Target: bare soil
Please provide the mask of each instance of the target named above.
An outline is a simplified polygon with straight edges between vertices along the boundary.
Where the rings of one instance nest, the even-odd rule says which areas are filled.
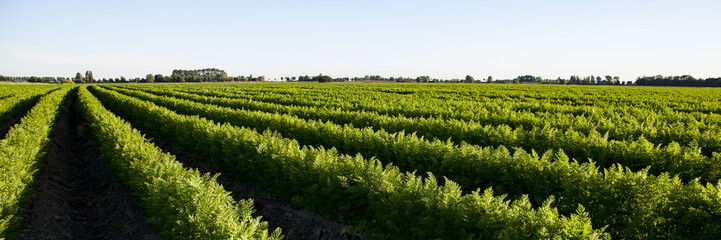
[[[77,97],[76,92],[71,92],[56,123],[51,145],[46,161],[36,176],[34,197],[27,205],[17,233],[17,239],[162,239],[157,230],[147,223],[147,215],[134,205],[135,199],[113,174],[110,166],[99,158],[101,153],[83,120],[73,108]]]

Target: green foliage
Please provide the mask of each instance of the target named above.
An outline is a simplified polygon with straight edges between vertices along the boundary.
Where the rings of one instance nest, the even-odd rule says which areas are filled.
[[[127,123],[104,108],[101,103],[84,88],[80,88],[80,112],[87,119],[94,134],[100,143],[104,158],[112,167],[117,176],[129,187],[134,195],[138,197],[140,206],[148,213],[150,223],[160,230],[162,236],[169,239],[280,239],[280,229],[269,236],[267,230],[267,223],[260,221],[260,217],[253,218],[252,200],[246,200],[236,203],[227,191],[215,181],[217,176],[202,175],[196,170],[185,169],[173,156],[163,152],[140,134]]]
[[[1,92],[4,97],[0,98],[0,125],[5,124],[24,113],[34,105],[35,105],[42,95],[52,90],[48,88],[38,88],[16,87],[11,88]]]
[[[32,197],[31,188],[36,173],[40,168],[48,149],[55,120],[58,115],[60,106],[71,88],[60,88],[42,97],[27,115],[23,117],[20,123],[12,127],[5,137],[0,142],[0,239],[14,239],[15,230],[20,221],[23,206]]]
[[[363,112],[313,107],[288,106],[242,99],[235,99],[197,95],[173,91],[166,91],[143,88],[143,90],[162,95],[175,97],[222,106],[298,116],[305,119],[328,121],[338,124],[351,124],[355,127],[370,127],[376,130],[384,130],[390,132],[409,132],[429,139],[452,140],[457,143],[464,142],[476,145],[515,148],[522,148],[527,151],[545,152],[551,150],[562,148],[569,157],[582,161],[593,160],[597,166],[606,167],[619,163],[636,171],[651,166],[650,173],[657,174],[664,172],[679,174],[681,178],[688,181],[701,176],[702,181],[713,182],[721,179],[721,170],[713,167],[720,163],[718,159],[705,155],[699,149],[705,149],[709,156],[721,146],[721,133],[716,129],[710,128],[702,135],[698,128],[687,128],[678,124],[651,130],[657,134],[644,133],[635,140],[622,141],[610,139],[608,133],[602,134],[594,129],[579,131],[574,127],[566,127],[566,130],[551,127],[551,123],[539,126],[513,128],[505,124],[489,124],[485,125],[472,121],[453,119],[394,116],[382,115],[376,112]],[[673,139],[666,146],[662,146],[647,139],[648,134],[655,138]],[[691,146],[678,145],[674,140],[686,142]],[[508,119],[512,119],[513,114],[507,114]],[[643,125],[635,119],[635,125]],[[268,127],[255,127],[263,130]],[[317,144],[306,143],[299,139],[303,144]],[[306,134],[300,134],[301,139]]]
[[[500,238],[519,239],[555,237],[560,238],[602,238],[606,235],[592,228],[589,216],[583,212],[560,217],[551,200],[534,210],[526,197],[512,202],[504,200],[505,196],[494,196],[489,188],[482,194],[478,191],[463,195],[460,186],[449,180],[445,180],[445,185],[440,185],[433,175],[423,178],[412,173],[402,173],[397,167],[389,166],[384,167],[377,159],[365,159],[360,156],[353,157],[322,148],[300,147],[297,141],[280,137],[277,133],[267,132],[260,134],[250,129],[236,127],[226,124],[217,124],[197,116],[185,116],[161,107],[93,86],[92,91],[106,104],[121,112],[127,117],[143,124],[217,165],[241,176],[245,176],[270,189],[278,196],[332,218],[339,218],[380,238],[438,238],[455,239],[478,238]]]
[[[321,75],[316,76],[311,79],[311,81],[316,81],[320,83],[328,82],[332,82],[333,80],[330,76],[319,74]]]
[[[721,239],[721,133],[721,96],[716,89],[697,89],[491,85],[430,85],[270,83],[266,84],[207,85],[181,84],[107,86],[89,88],[102,102],[84,88],[80,90],[81,109],[101,143],[105,159],[138,199],[153,223],[168,239],[270,238],[265,224],[252,217],[252,200],[235,202],[213,177],[184,168],[169,155],[163,153],[129,125],[105,109],[103,104],[120,112],[125,117],[147,127],[214,164],[260,185],[295,206],[307,208],[379,239],[537,239],[542,238]],[[2,202],[3,235],[11,236],[39,163],[42,147],[7,148],[21,143],[0,141],[0,154],[9,149],[16,153],[2,163]],[[57,95],[66,88],[43,95],[58,86],[20,86],[0,86],[0,118],[5,122],[38,103],[20,125],[30,123],[30,114],[52,95],[62,101]],[[14,129],[7,135],[46,140],[54,119],[41,119],[49,122],[32,133]],[[12,161],[12,157],[28,156],[21,161]],[[22,144],[43,145],[34,140]],[[172,78],[155,75],[155,80]]]
[[[141,88],[166,97],[115,88],[115,90],[168,107],[182,114],[197,115],[216,121],[263,130],[268,129],[274,130],[305,145],[332,147],[349,154],[361,153],[365,156],[375,156],[386,164],[391,163],[404,171],[430,172],[451,179],[469,191],[478,187],[493,187],[496,191],[518,198],[526,193],[531,203],[540,203],[554,195],[558,200],[554,204],[562,214],[572,214],[580,204],[587,209],[597,228],[608,226],[607,230],[619,238],[681,238],[685,236],[714,236],[721,233],[715,226],[720,225],[721,209],[712,207],[718,205],[719,197],[705,193],[717,191],[714,185],[683,184],[681,179],[687,180],[702,176],[704,180],[718,176],[720,155],[715,153],[710,157],[702,156],[698,148],[684,147],[675,143],[660,148],[643,137],[633,141],[616,141],[598,133],[584,135],[571,129],[563,131],[546,126],[528,131],[503,125],[496,126],[486,125],[479,131],[466,131],[472,124],[452,119],[391,117],[373,112],[340,111],[333,108],[288,106],[243,99],[216,97],[164,90],[155,88]],[[391,134],[383,130],[401,124],[406,128],[421,129],[418,125],[431,127],[437,133],[462,132],[457,136],[487,137],[511,146],[520,139],[527,139],[546,153],[541,157],[522,149],[516,149],[513,154],[504,147],[481,147],[436,140],[431,141],[401,132]],[[598,170],[597,163],[580,163],[568,159],[567,151],[579,151],[575,155],[586,153],[612,156],[600,159],[616,159],[601,164],[610,168]],[[291,115],[302,116],[306,119],[329,119],[334,122],[352,122],[350,126],[296,118]],[[357,125],[380,124],[379,130],[353,128]],[[696,215],[708,216],[701,222],[688,222]],[[680,174],[681,178],[672,178],[666,172]],[[692,208],[696,211],[678,211],[677,208]],[[656,226],[675,226],[659,231]],[[209,105],[195,103],[184,99],[213,104]],[[287,89],[279,88],[271,91],[282,92]],[[669,213],[663,216],[655,215],[662,212]],[[224,108],[216,106],[229,106],[237,109]],[[266,113],[242,109],[262,110]],[[686,194],[683,199],[677,196],[682,193]],[[186,85],[177,90],[185,91]]]
[[[145,80],[145,82],[149,83],[153,83],[155,80],[155,75],[151,74],[147,74]]]

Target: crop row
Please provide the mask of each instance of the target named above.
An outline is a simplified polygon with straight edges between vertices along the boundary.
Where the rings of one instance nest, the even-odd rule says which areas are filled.
[[[432,163],[442,159],[443,153],[430,154],[422,153],[411,155],[405,151],[392,150],[408,140],[383,140],[391,137],[382,138],[367,136],[385,144],[376,144],[355,142],[361,148],[336,145],[351,140],[345,139],[345,135],[364,135],[360,133],[347,133],[354,128],[371,127],[376,130],[384,130],[392,133],[406,132],[430,139],[451,139],[457,142],[463,141],[480,146],[504,146],[508,148],[522,148],[528,151],[544,152],[556,149],[563,149],[566,155],[581,161],[591,159],[599,166],[605,168],[617,163],[635,170],[639,170],[650,166],[650,173],[655,174],[666,172],[677,174],[686,181],[699,177],[704,181],[715,182],[721,178],[721,170],[714,167],[721,163],[721,157],[717,154],[712,157],[703,156],[697,147],[687,147],[674,143],[661,147],[644,139],[633,141],[614,141],[597,132],[587,135],[571,130],[562,131],[548,127],[535,127],[529,130],[521,128],[512,129],[504,125],[496,126],[475,124],[456,120],[448,120],[417,118],[391,117],[371,112],[349,112],[331,109],[288,106],[258,102],[250,100],[210,97],[170,91],[154,90],[145,90],[155,94],[239,109],[259,110],[263,112],[285,114],[277,118],[286,126],[280,126],[269,120],[256,121],[257,125],[251,126],[262,130],[274,126],[274,130],[279,131],[288,137],[297,139],[303,144],[333,146],[344,152],[353,154],[359,152],[367,156],[377,156],[382,159],[396,162],[396,156],[409,158],[405,162],[412,162],[416,159],[430,158]],[[291,116],[305,118],[309,124],[322,125],[316,119],[335,123],[353,125],[342,127],[346,130],[331,134],[317,131],[313,134],[298,131],[312,131],[303,126],[287,126],[293,123],[300,124],[298,119]],[[721,135],[706,135],[707,138],[699,137],[697,141],[721,143]],[[250,120],[235,119],[235,123],[254,122]],[[413,168],[421,171],[425,170],[423,165]],[[273,115],[266,115],[266,119],[274,119]],[[136,92],[134,96],[144,96]],[[129,91],[115,88],[119,91]],[[465,186],[477,186],[473,184]]]
[[[143,99],[187,115],[197,115],[216,121],[263,130],[268,129],[278,131],[286,137],[293,138],[303,144],[333,147],[350,154],[359,152],[367,156],[377,156],[385,163],[392,162],[402,170],[429,171],[456,181],[463,187],[469,188],[493,186],[499,192],[517,196],[528,194],[532,202],[541,202],[553,194],[561,201],[557,205],[561,213],[572,213],[578,204],[584,205],[599,226],[609,225],[609,231],[618,234],[628,226],[653,225],[665,222],[677,224],[687,217],[683,213],[679,215],[651,216],[668,208],[711,205],[719,201],[718,196],[706,201],[705,188],[694,182],[686,187],[676,178],[648,176],[645,171],[635,173],[620,167],[613,167],[601,172],[593,165],[570,162],[562,152],[548,152],[541,158],[520,150],[513,155],[504,148],[480,148],[467,145],[456,146],[438,141],[429,142],[411,135],[395,134],[313,121],[308,121],[289,116],[221,107],[170,97],[162,97],[136,91],[116,90]],[[688,197],[702,203],[674,199],[673,194],[692,194]],[[718,216],[720,211],[711,209],[707,213]],[[691,229],[698,226],[683,226]],[[668,189],[680,189],[675,192]]]
[[[503,91],[488,91],[484,89],[461,87],[443,90],[451,92],[455,100],[482,101],[493,99],[513,99],[519,101],[531,101],[540,100],[554,105],[607,107],[608,106],[629,106],[634,108],[651,109],[649,110],[668,109],[673,111],[686,112],[721,113],[721,102],[714,90],[697,88],[692,89],[668,88],[638,88],[587,86],[580,88],[568,86],[543,86],[533,85],[531,86],[498,86],[494,88]],[[440,89],[430,89],[418,94],[423,96],[438,97],[447,97],[447,95],[437,94]]]
[[[574,98],[592,91],[586,98],[596,98],[595,104],[590,106],[574,103],[568,104],[556,103],[548,98],[553,98],[541,90],[525,89],[526,92],[508,90],[504,88],[482,89],[472,100],[458,98],[464,91],[450,86],[423,94],[416,93],[421,87],[406,87],[391,91],[385,86],[374,91],[360,90],[347,85],[343,89],[331,88],[320,91],[294,88],[269,88],[259,93],[256,89],[229,87],[183,87],[179,90],[188,90],[246,97],[280,103],[299,104],[314,107],[328,107],[352,110],[379,111],[385,114],[418,117],[429,117],[440,113],[447,118],[454,118],[464,120],[474,120],[474,114],[486,110],[493,113],[507,111],[518,113],[528,112],[533,113],[569,114],[586,117],[592,120],[601,120],[621,114],[641,119],[646,118],[649,114],[664,121],[680,120],[693,121],[689,116],[700,119],[708,116],[700,105],[716,102],[721,103],[720,99],[712,94],[702,95],[698,92],[686,93],[685,97],[681,97],[679,92],[665,97],[656,92],[650,92],[657,95],[646,94],[646,98],[640,97],[636,88],[622,97],[620,90],[586,88],[582,90],[553,88],[547,89],[555,97]],[[686,107],[698,106],[699,110],[688,113],[675,111],[662,105],[671,102],[680,102]],[[616,99],[630,100],[631,104],[624,104],[618,101],[602,101],[597,99],[608,99],[609,92]],[[646,103],[654,105],[651,107],[644,107]],[[575,91],[570,93],[560,91]],[[472,87],[466,89],[478,89]]]
[[[80,103],[80,111],[87,120],[99,143],[105,159],[112,167],[117,175],[140,200],[139,204],[148,214],[151,222],[167,239],[279,239],[280,231],[276,231],[269,238],[267,230],[267,223],[260,221],[260,217],[253,218],[252,199],[235,202],[227,191],[214,180],[218,176],[202,175],[196,170],[185,169],[172,155],[163,152],[127,123],[104,108],[101,103],[84,88],[79,91]]]
[[[27,91],[22,94],[15,93],[7,97],[0,100],[0,126],[9,122],[14,118],[25,112],[33,106],[40,98],[44,94],[48,92],[37,89],[32,89],[35,91]]]
[[[80,110],[90,123],[91,128],[101,144],[104,159],[110,163],[116,173],[139,199],[139,203],[150,215],[149,221],[156,226],[166,239],[280,239],[279,229],[269,236],[267,230],[267,223],[260,221],[260,217],[253,218],[252,200],[243,200],[236,203],[222,187],[214,181],[217,176],[202,175],[196,170],[187,170],[170,155],[162,152],[128,124],[103,108],[99,101],[92,96],[86,89],[80,87]],[[24,206],[32,197],[32,187],[36,173],[42,166],[50,144],[54,127],[62,105],[67,99],[68,93],[76,94],[73,88],[61,88],[42,97],[23,119],[10,130],[0,144],[0,239],[13,239],[22,215]]]
[[[0,238],[13,238],[19,223],[23,207],[31,196],[31,188],[35,174],[41,167],[48,150],[50,138],[59,109],[70,89],[66,88],[61,88],[42,97],[26,116],[22,118],[20,123],[12,127],[6,135],[0,142]]]
[[[342,217],[345,222],[381,238],[502,238],[544,238],[549,236],[564,237],[600,237],[605,236],[593,228],[587,214],[582,210],[568,217],[560,216],[555,208],[550,207],[552,201],[547,201],[534,210],[527,198],[509,202],[493,195],[490,189],[481,194],[479,190],[469,194],[463,194],[459,186],[450,180],[441,187],[431,173],[426,179],[411,173],[401,173],[395,166],[384,167],[377,159],[365,159],[360,156],[352,157],[321,148],[301,147],[296,141],[268,132],[261,134],[253,130],[224,124],[218,124],[196,116],[181,115],[157,105],[98,88],[92,88],[93,93],[104,103],[120,111],[125,116],[141,123],[209,161],[240,176],[246,176],[292,203],[310,208],[333,219]]]
[[[718,127],[721,122],[721,116],[717,115],[677,113],[670,111],[643,111],[636,108],[625,108],[620,112],[613,111],[609,114],[601,114],[581,115],[553,112],[516,111],[499,101],[488,102],[480,106],[475,103],[465,107],[454,109],[441,105],[437,106],[426,101],[412,98],[396,101],[380,98],[355,102],[333,101],[312,101],[310,97],[298,96],[288,97],[284,95],[272,94],[258,96],[244,95],[213,91],[205,89],[197,90],[178,88],[179,91],[210,96],[251,99],[286,105],[303,106],[314,109],[319,108],[341,110],[347,112],[366,112],[389,117],[414,118],[437,122],[450,120],[464,125],[501,127],[506,125],[511,127],[528,129],[549,127],[565,131],[570,130],[585,135],[601,133],[611,140],[629,141],[643,138],[653,143],[666,145],[676,141],[681,144],[701,147],[704,154],[710,156],[712,152],[721,151],[721,135],[718,131]],[[456,141],[467,140],[462,135],[439,136],[442,140],[452,136]],[[352,92],[340,95],[353,95]]]

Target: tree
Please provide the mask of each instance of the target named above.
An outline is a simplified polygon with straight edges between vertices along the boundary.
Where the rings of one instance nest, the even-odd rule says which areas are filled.
[[[85,81],[88,82],[94,82],[94,80],[93,76],[92,71],[88,71],[90,70],[86,71],[85,76]]]
[[[158,75],[155,76],[155,82],[217,82],[222,82],[231,81],[235,78],[228,77],[227,73],[223,70],[218,69],[214,68],[204,68],[206,69],[184,70],[178,69],[174,69],[169,76],[158,77]]]
[[[524,76],[520,76],[517,78],[518,82],[523,83],[529,82],[533,82],[537,80],[537,78],[531,75],[522,75]]]
[[[153,83],[155,79],[154,80],[154,75],[152,74],[147,74],[146,77],[146,82],[151,83]]]
[[[465,78],[465,82],[470,83],[474,82],[474,78],[470,75],[467,75]]]
[[[83,77],[81,73],[79,72],[78,71],[74,79],[73,80],[74,82],[79,83],[83,82]]]
[[[331,82],[334,80],[329,76],[320,74],[317,76],[313,77],[312,81],[315,81],[323,83],[324,82]]]
[[[492,83],[493,81],[493,80],[492,76],[488,76],[487,81],[488,83]]]
[[[298,81],[311,81],[311,78],[307,75],[303,75],[305,76],[300,76],[298,77]]]

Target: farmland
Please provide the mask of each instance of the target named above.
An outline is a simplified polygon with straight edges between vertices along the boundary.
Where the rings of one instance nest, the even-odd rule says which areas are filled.
[[[615,87],[481,84],[295,83],[230,83],[214,84],[0,85],[0,238],[14,239],[55,238],[160,239],[381,239],[721,239],[721,90],[702,88]]]

